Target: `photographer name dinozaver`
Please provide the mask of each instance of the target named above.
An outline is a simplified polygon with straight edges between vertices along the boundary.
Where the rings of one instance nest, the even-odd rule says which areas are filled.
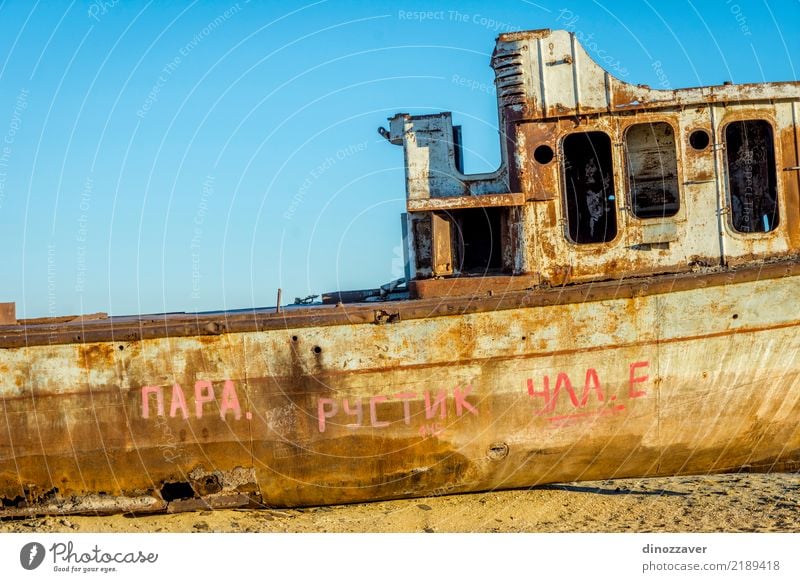
[[[706,553],[707,547],[705,546],[657,546],[649,543],[642,548],[642,553]]]

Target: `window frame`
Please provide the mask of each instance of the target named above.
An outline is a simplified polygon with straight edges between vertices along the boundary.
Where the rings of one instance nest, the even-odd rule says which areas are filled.
[[[660,220],[665,221],[678,221],[684,216],[685,208],[684,191],[682,187],[681,152],[679,140],[679,129],[673,121],[668,119],[657,119],[646,121],[638,120],[628,124],[621,130],[621,145],[622,163],[624,168],[625,210],[631,220],[648,222]],[[643,217],[637,216],[634,212],[633,190],[630,186],[632,176],[628,162],[627,138],[629,130],[635,126],[661,124],[669,126],[672,130],[675,153],[677,194],[678,198],[678,206],[674,214],[667,216]]]
[[[568,131],[559,136],[558,141],[557,156],[552,160],[557,162],[562,192],[559,198],[562,206],[563,235],[568,244],[580,249],[590,249],[605,246],[611,246],[620,241],[624,225],[620,211],[621,207],[619,203],[619,187],[616,168],[619,163],[615,149],[615,139],[618,135],[618,130],[614,128],[588,127],[573,131]],[[609,154],[611,166],[612,190],[614,197],[614,205],[615,235],[611,240],[600,242],[579,242],[573,239],[570,234],[570,225],[567,181],[568,177],[565,165],[567,158],[564,150],[565,142],[570,136],[589,133],[600,133],[609,139]]]
[[[727,232],[730,236],[742,237],[749,240],[756,238],[763,238],[776,236],[783,226],[785,206],[782,201],[781,175],[779,163],[781,156],[780,145],[776,137],[776,123],[770,117],[751,117],[752,113],[746,117],[735,117],[721,123],[719,127],[719,143],[723,146],[719,149],[724,175],[724,198],[726,218],[724,222]],[[728,159],[728,148],[727,131],[730,125],[737,123],[745,123],[747,122],[763,122],[768,125],[772,134],[773,163],[772,168],[775,184],[775,200],[778,212],[778,219],[772,229],[768,231],[759,231],[749,232],[741,231],[735,228],[733,218],[733,194],[731,186],[730,171]]]

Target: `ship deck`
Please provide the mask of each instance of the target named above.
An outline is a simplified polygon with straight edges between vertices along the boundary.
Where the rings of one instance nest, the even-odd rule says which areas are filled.
[[[434,297],[353,303],[297,305],[199,312],[175,312],[155,314],[111,316],[101,314],[18,320],[16,325],[0,326],[0,348],[17,348],[26,346],[102,342],[125,342],[168,337],[206,336],[267,330],[294,329],[322,326],[366,324],[389,324],[399,321],[542,306],[589,302],[666,293],[684,290],[800,275],[800,257],[792,257],[746,266],[714,270],[706,268],[695,272],[673,273],[617,280],[588,282],[560,287],[519,289],[521,276],[480,278],[456,278],[439,280],[442,296]]]

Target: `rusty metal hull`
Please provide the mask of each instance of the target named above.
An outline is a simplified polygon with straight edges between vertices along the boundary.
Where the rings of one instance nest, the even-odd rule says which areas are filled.
[[[98,511],[153,511],[253,505],[304,506],[532,486],[550,482],[750,470],[792,470],[800,466],[800,317],[793,305],[800,291],[800,278],[793,263],[765,276],[763,270],[702,276],[678,275],[648,281],[588,284],[577,289],[509,293],[508,297],[473,296],[452,315],[435,315],[459,302],[414,300],[380,305],[397,310],[398,317],[379,317],[373,306],[338,307],[338,315],[361,323],[333,323],[324,308],[305,310],[302,326],[289,314],[276,314],[247,331],[216,333],[210,318],[194,321],[207,335],[169,334],[125,342],[122,322],[106,341],[13,346],[24,331],[34,338],[36,329],[7,328],[0,340],[0,495],[3,515]],[[386,325],[367,322],[364,313],[372,313]],[[66,341],[53,328],[49,336]]]

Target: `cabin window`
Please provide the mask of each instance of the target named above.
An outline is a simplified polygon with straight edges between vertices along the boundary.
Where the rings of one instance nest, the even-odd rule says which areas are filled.
[[[631,209],[634,216],[641,219],[673,217],[679,211],[679,202],[677,161],[674,132],[670,124],[662,122],[631,125],[625,135],[625,150],[628,175]]]
[[[569,238],[576,243],[602,243],[612,241],[617,235],[616,205],[613,175],[611,140],[607,134],[597,131],[570,134],[565,137],[563,143],[563,167],[565,178],[566,207]]]
[[[484,273],[488,271],[501,270],[502,263],[501,243],[502,239],[501,224],[501,214],[503,209],[499,207],[464,209],[453,211],[451,217],[454,228],[453,238],[455,257],[455,265],[460,273]]]
[[[767,121],[761,120],[736,121],[727,125],[725,132],[728,177],[731,205],[732,226],[737,231],[743,233],[769,232],[775,229],[779,220],[776,183],[775,158],[772,127]]]

